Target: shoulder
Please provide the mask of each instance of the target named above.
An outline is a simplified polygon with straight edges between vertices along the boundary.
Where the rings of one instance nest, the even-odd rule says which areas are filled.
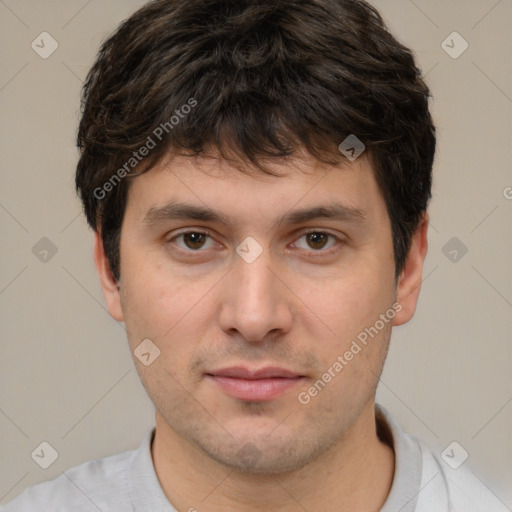
[[[497,496],[473,472],[463,457],[462,448],[455,445],[449,452],[446,448],[442,457],[443,450],[437,447],[429,447],[423,442],[415,437],[404,432],[398,423],[384,407],[376,403],[376,414],[379,437],[393,446],[395,453],[395,474],[390,494],[383,510],[391,512],[398,510],[417,512],[511,512]]]
[[[127,470],[129,462],[135,451],[133,450],[107,457],[86,462],[65,471],[59,476],[52,480],[40,483],[27,488],[16,498],[0,508],[0,512],[62,512],[72,510],[76,512],[101,510],[105,512],[113,510],[112,503],[116,503],[116,510],[129,510],[130,506],[124,507],[123,500],[127,500],[128,491]]]
[[[475,474],[466,464],[453,468],[443,460],[441,456],[436,454],[422,442],[418,440],[422,454],[423,466],[421,487],[422,491],[419,498],[417,512],[430,511],[432,506],[436,505],[440,496],[445,496],[450,504],[450,512],[506,512],[510,510],[499,499]]]

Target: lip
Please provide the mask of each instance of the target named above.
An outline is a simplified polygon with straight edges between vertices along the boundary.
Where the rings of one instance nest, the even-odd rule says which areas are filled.
[[[207,373],[206,377],[221,388],[225,393],[236,399],[247,401],[268,401],[277,398],[293,387],[302,382],[305,376],[284,368],[276,367],[266,367],[258,369],[251,369],[241,366],[225,368]]]

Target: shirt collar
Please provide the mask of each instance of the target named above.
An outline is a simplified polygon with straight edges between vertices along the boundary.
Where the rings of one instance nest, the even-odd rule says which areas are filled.
[[[134,512],[176,512],[176,510],[171,504],[165,495],[158,479],[154,466],[151,453],[151,447],[155,433],[155,426],[147,431],[138,449],[136,449],[130,459],[128,469],[128,481],[130,500],[133,506]]]
[[[415,510],[421,485],[423,461],[420,447],[417,440],[405,433],[385,408],[376,403],[375,409],[378,434],[382,441],[392,445],[395,455],[395,468],[393,480],[389,495],[380,512],[411,512]]]

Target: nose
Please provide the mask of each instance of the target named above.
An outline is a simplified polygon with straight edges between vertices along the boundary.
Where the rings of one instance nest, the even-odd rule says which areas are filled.
[[[219,325],[222,330],[232,335],[237,333],[247,341],[253,343],[263,343],[290,331],[293,320],[293,310],[292,306],[293,294],[285,284],[277,269],[272,268],[268,252],[264,250],[262,254],[250,264],[240,257],[236,256],[233,270],[227,274],[223,289],[219,315]]]

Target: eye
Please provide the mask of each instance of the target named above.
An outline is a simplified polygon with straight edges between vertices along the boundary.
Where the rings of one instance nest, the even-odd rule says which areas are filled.
[[[192,230],[179,233],[168,240],[168,243],[175,243],[181,250],[189,252],[200,252],[214,247],[215,243],[210,234],[206,232],[195,230]],[[311,231],[301,235],[293,245],[301,249],[307,250],[311,252],[319,252],[326,253],[340,242],[340,239],[333,234],[321,231]],[[299,241],[305,240],[305,244]]]
[[[205,232],[197,231],[189,231],[180,233],[169,240],[169,242],[175,242],[178,247],[186,251],[193,252],[199,252],[199,249],[207,249],[212,247],[215,245],[213,240],[209,234]],[[205,245],[205,242],[209,239],[210,241],[210,245]],[[182,241],[182,244],[178,243],[178,240]]]
[[[329,251],[324,249],[330,249],[336,245],[339,240],[337,237],[329,233],[318,231],[311,231],[304,234],[298,238],[298,240],[305,239],[307,245],[302,247],[296,241],[294,245],[302,249],[309,250],[313,249],[314,252],[327,252]],[[332,242],[329,246],[329,239]]]

